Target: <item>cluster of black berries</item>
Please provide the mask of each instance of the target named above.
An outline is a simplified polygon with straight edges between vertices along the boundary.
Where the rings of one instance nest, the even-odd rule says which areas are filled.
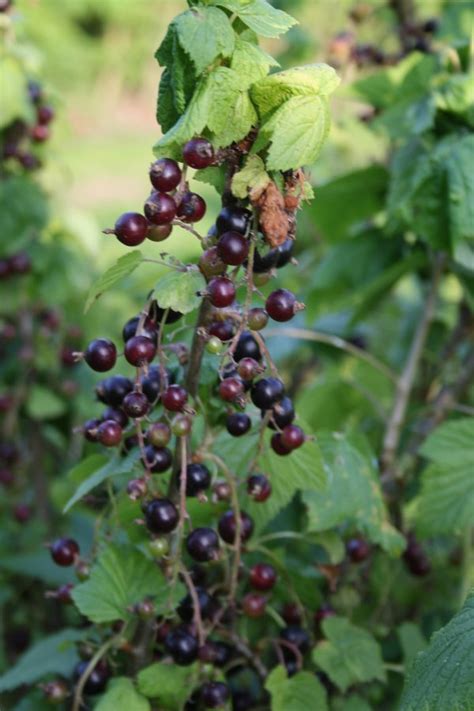
[[[37,146],[49,140],[50,136],[50,126],[55,116],[54,108],[46,101],[42,86],[36,81],[31,80],[28,84],[28,97],[33,107],[35,120],[32,126],[22,119],[17,119],[2,129],[0,136],[1,154],[2,162],[1,173],[10,173],[10,167],[17,163],[25,170],[30,171],[38,169],[41,165],[41,161],[37,153]]]

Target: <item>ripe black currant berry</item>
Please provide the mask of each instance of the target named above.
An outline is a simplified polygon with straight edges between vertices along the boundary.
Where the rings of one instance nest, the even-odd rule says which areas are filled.
[[[221,516],[218,525],[219,534],[224,541],[229,544],[233,544],[235,542],[236,534],[236,518],[233,510],[229,510]],[[240,516],[241,520],[241,525],[240,538],[242,542],[247,541],[252,535],[254,526],[253,521],[249,515],[242,511]]]
[[[216,601],[203,587],[196,586],[196,592],[198,599],[200,613],[202,619],[209,619],[216,610]],[[177,613],[183,622],[190,622],[193,620],[194,612],[194,604],[192,596],[188,593],[180,602],[177,608]]]
[[[137,391],[132,391],[126,395],[123,401],[122,406],[126,414],[133,419],[144,417],[149,412],[149,401],[145,394]]]
[[[199,267],[203,275],[208,279],[223,274],[226,270],[226,265],[219,255],[217,246],[212,246],[201,255],[199,262]]]
[[[99,400],[105,404],[115,408],[120,407],[126,395],[133,390],[133,382],[128,378],[122,375],[114,375],[107,378],[99,383],[96,389],[96,393]]]
[[[219,548],[219,542],[217,534],[212,528],[195,528],[187,537],[186,542],[186,549],[191,557],[198,562],[207,562],[216,558]]]
[[[282,440],[281,433],[277,432],[271,437],[271,447],[276,454],[280,456],[285,456],[291,453],[291,449],[285,446]]]
[[[238,232],[242,234],[246,234],[252,216],[250,211],[236,206],[227,206],[222,208],[222,209],[218,216],[216,223],[217,231],[219,235],[229,231]]]
[[[237,368],[237,372],[240,377],[245,381],[250,381],[254,379],[258,373],[262,371],[262,369],[257,361],[251,358],[244,358],[239,361]]]
[[[272,430],[277,428],[282,429],[291,424],[295,417],[295,412],[293,404],[289,397],[285,396],[271,408],[272,417],[269,423],[269,426]],[[266,412],[262,411],[262,418]]]
[[[172,452],[167,448],[157,448],[152,445],[147,445],[144,450],[144,460],[143,462],[144,466],[154,473],[162,473],[168,470],[172,463]]]
[[[232,281],[226,277],[214,277],[208,284],[208,295],[212,305],[219,308],[223,308],[231,305],[234,301],[236,292],[235,287]]]
[[[79,545],[74,539],[64,538],[60,538],[53,542],[50,547],[50,551],[52,558],[56,564],[65,567],[73,565],[80,552]]]
[[[257,250],[256,250],[254,255],[253,272],[257,274],[268,272],[275,267],[277,263],[278,255],[275,249],[271,249],[263,255]]]
[[[229,688],[225,683],[216,681],[211,681],[203,684],[200,690],[200,699],[204,708],[211,709],[219,708],[225,706],[230,696]]]
[[[182,198],[177,210],[177,216],[182,222],[189,223],[194,223],[200,221],[204,216],[206,212],[206,203],[201,196],[195,193],[187,192]]]
[[[54,110],[51,106],[47,105],[43,105],[38,107],[37,112],[37,119],[39,124],[48,125],[54,118],[55,114]]]
[[[155,356],[157,348],[154,342],[145,336],[141,335],[137,336],[134,336],[125,343],[124,354],[127,361],[134,366],[139,367],[151,362]]]
[[[415,538],[413,534],[409,534],[407,538],[407,546],[403,554],[404,561],[410,573],[418,577],[426,576],[431,570],[431,565],[428,556],[420,544]]]
[[[281,441],[285,447],[291,450],[297,449],[303,445],[305,441],[305,435],[303,430],[299,426],[292,424],[286,426],[283,430],[281,434]]]
[[[367,541],[363,539],[359,538],[355,538],[348,541],[346,545],[346,549],[348,554],[351,561],[355,563],[359,563],[365,561],[369,557],[370,553],[370,547]]]
[[[108,665],[105,661],[100,661],[94,668],[88,678],[84,686],[83,690],[86,695],[96,695],[102,693],[105,689],[110,676],[110,671]],[[76,682],[81,678],[89,664],[89,660],[83,660],[77,664],[74,670],[73,676]]]
[[[186,164],[195,169],[203,169],[209,167],[214,161],[215,156],[213,146],[207,139],[200,137],[196,137],[186,143],[183,150],[183,159]]]
[[[135,336],[143,336],[155,343],[157,342],[158,334],[157,324],[150,318],[146,318],[137,334],[137,331],[140,320],[140,316],[135,316],[128,321],[124,326],[122,332],[123,341],[126,343]]]
[[[193,497],[199,494],[209,488],[211,480],[211,475],[208,469],[205,465],[198,463],[192,463],[187,465],[186,472],[186,496]]]
[[[271,484],[268,478],[262,474],[255,474],[248,477],[247,482],[247,491],[250,497],[257,503],[263,503],[269,498],[272,492]]]
[[[197,659],[199,646],[196,637],[183,626],[171,630],[167,635],[165,639],[165,647],[167,651],[171,656],[176,664],[183,666],[187,666],[191,664]]]
[[[176,216],[177,208],[175,201],[171,196],[165,193],[153,192],[149,197],[145,204],[144,209],[145,215],[148,221],[155,225],[166,225],[172,222]]]
[[[270,294],[266,301],[266,310],[269,316],[274,320],[280,322],[285,322],[292,319],[296,310],[296,299],[293,293],[285,289],[278,289]]]
[[[235,437],[239,437],[247,433],[251,428],[251,419],[247,414],[243,413],[234,413],[227,416],[226,422],[226,426],[227,430],[231,435]]]
[[[179,517],[178,512],[173,502],[165,498],[163,499],[152,499],[145,507],[144,512],[146,525],[149,531],[159,534],[164,533],[169,533],[175,529],[178,523]]]
[[[98,442],[98,428],[101,424],[101,420],[97,419],[88,419],[82,427],[82,431],[85,438],[87,440],[90,442]]]
[[[165,324],[172,324],[182,318],[183,314],[179,312],[175,311],[171,309],[165,309],[160,306],[155,300],[152,305],[152,309],[154,316],[154,320],[159,324],[161,324],[166,312],[166,317]]]
[[[301,627],[294,625],[290,625],[280,631],[280,638],[297,647],[302,654],[306,653],[310,647],[310,639],[308,633]],[[285,648],[283,651],[285,658],[289,655],[293,656],[293,654],[289,648]]]
[[[243,613],[248,617],[252,618],[256,618],[260,617],[265,613],[266,607],[266,598],[258,594],[254,593],[249,593],[243,598],[242,605]]]
[[[249,248],[249,241],[241,233],[235,232],[226,232],[221,236],[217,245],[217,250],[219,256],[225,264],[233,266],[238,266],[242,264],[248,256]]]
[[[237,363],[244,358],[251,358],[259,362],[262,358],[259,345],[253,335],[248,331],[244,331],[240,337],[234,355],[234,359]]]
[[[136,246],[142,243],[147,236],[149,224],[146,218],[139,213],[127,212],[120,216],[115,223],[114,232],[120,242],[121,242],[127,246]]]
[[[233,322],[229,319],[223,321],[215,321],[210,324],[208,328],[208,332],[211,336],[219,338],[220,341],[225,342],[231,340],[235,332]]]
[[[113,420],[106,420],[99,425],[97,432],[98,441],[103,445],[107,447],[113,447],[120,444],[122,436],[122,426]]]
[[[275,569],[272,565],[264,563],[258,563],[251,568],[250,575],[250,585],[255,589],[261,591],[267,591],[273,588],[277,580],[277,574]]]
[[[157,422],[150,425],[146,433],[146,438],[148,443],[158,448],[165,447],[169,442],[171,438],[171,432],[170,428],[166,423],[162,422]]]
[[[161,375],[160,366],[155,366],[151,365],[146,376],[142,376],[140,381],[142,390],[151,404],[157,403],[160,395],[161,381]]]
[[[188,400],[188,393],[184,388],[178,385],[170,385],[164,392],[162,396],[162,402],[164,407],[170,411],[177,412],[182,411]]]
[[[244,392],[244,386],[243,381],[239,378],[235,378],[227,378],[220,382],[219,387],[219,395],[224,401],[228,402],[232,402],[236,400],[242,396]]]
[[[149,174],[151,183],[156,190],[163,193],[170,192],[176,189],[181,181],[182,173],[178,165],[174,160],[166,158],[161,158],[153,163],[150,168]]]
[[[84,355],[84,357],[88,365],[94,370],[98,372],[105,372],[112,369],[116,363],[117,353],[114,343],[110,340],[101,338],[93,341],[88,345]]]
[[[107,420],[111,420],[118,424],[123,429],[127,426],[129,421],[128,417],[125,412],[121,409],[116,409],[111,407],[107,407],[104,412],[101,419],[105,422]]]
[[[279,401],[284,397],[284,386],[281,380],[271,377],[269,378],[262,378],[253,385],[251,391],[251,398],[253,403],[261,410],[269,410]]]
[[[334,609],[328,603],[324,603],[314,612],[314,620],[316,628],[319,629],[322,622],[329,617],[334,616],[336,613]]]
[[[289,238],[282,244],[278,246],[275,250],[277,257],[276,267],[278,269],[282,268],[288,264],[292,258],[295,243],[293,239]]]

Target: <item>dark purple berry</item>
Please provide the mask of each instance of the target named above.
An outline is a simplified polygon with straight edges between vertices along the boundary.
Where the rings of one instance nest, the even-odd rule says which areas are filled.
[[[122,427],[115,420],[106,420],[99,425],[97,432],[98,441],[103,445],[107,447],[113,447],[120,444],[122,436]]]
[[[172,453],[167,447],[157,448],[152,445],[147,445],[144,450],[144,456],[145,460],[143,463],[152,473],[162,473],[168,470],[172,463]]]
[[[266,301],[266,310],[269,316],[274,320],[280,322],[285,322],[292,319],[296,311],[296,299],[293,293],[285,289],[278,289],[270,294]]]
[[[225,683],[217,681],[210,681],[203,684],[200,690],[200,699],[205,709],[211,709],[220,708],[225,706],[230,696],[229,687]]]
[[[152,164],[149,172],[150,180],[153,186],[157,191],[165,193],[170,192],[176,189],[181,181],[182,173],[180,167],[174,160],[166,158],[161,158]]]
[[[94,370],[98,372],[105,372],[112,369],[116,363],[117,353],[114,343],[110,340],[101,338],[93,341],[89,344],[85,352],[84,357],[88,365]]]
[[[189,166],[195,169],[203,169],[209,167],[213,163],[215,158],[213,146],[207,139],[200,137],[196,137],[186,143],[183,150],[183,158],[185,163]]]
[[[258,594],[254,593],[249,593],[243,598],[242,605],[243,612],[247,617],[254,618],[258,618],[262,616],[265,612],[266,608],[266,598]]]
[[[165,498],[163,499],[154,499],[147,504],[144,511],[146,525],[149,531],[156,534],[165,533],[169,533],[175,529],[178,524],[179,517],[178,512],[173,502]]]
[[[211,480],[211,475],[208,469],[205,465],[197,463],[192,463],[187,465],[186,472],[186,495],[190,497],[194,497],[209,488]]]
[[[276,249],[271,249],[262,256],[258,250],[255,250],[253,266],[253,272],[257,274],[268,272],[276,266],[278,258],[278,253],[277,255]]]
[[[236,292],[234,284],[231,280],[226,277],[215,277],[208,283],[208,293],[211,304],[216,307],[223,308],[231,305],[234,301]]]
[[[195,590],[198,598],[200,614],[202,619],[210,619],[215,611],[216,609],[216,601],[203,587],[196,586]],[[192,596],[188,593],[180,602],[177,608],[177,613],[183,622],[192,622],[194,615],[194,604]]]
[[[155,356],[157,348],[154,342],[145,336],[141,335],[137,336],[134,336],[125,343],[124,354],[126,359],[131,365],[139,367],[151,362]]]
[[[253,335],[248,331],[244,331],[240,337],[234,355],[234,359],[237,363],[244,358],[251,358],[259,362],[262,358],[259,345]]]
[[[183,666],[187,666],[191,664],[197,659],[199,646],[198,641],[194,635],[190,633],[186,627],[177,627],[168,633],[165,640],[165,646],[166,650],[171,656],[176,664]]]
[[[244,391],[244,385],[241,379],[237,378],[227,378],[219,383],[219,395],[224,401],[228,402],[232,402],[238,399],[243,395]]]
[[[295,241],[292,239],[288,239],[280,245],[274,250],[277,254],[277,258],[276,267],[278,269],[282,268],[288,264],[292,258],[294,247]]]
[[[123,401],[122,406],[126,414],[133,419],[144,417],[148,412],[150,407],[148,399],[144,393],[133,391],[126,395]]]
[[[226,422],[226,426],[227,430],[231,435],[235,437],[239,437],[245,435],[251,428],[251,420],[249,416],[244,413],[234,413],[227,416]]]
[[[272,492],[271,484],[268,478],[262,474],[255,474],[248,477],[247,482],[247,491],[250,497],[257,503],[263,503],[269,498]]]
[[[65,567],[73,565],[79,554],[79,546],[74,539],[64,538],[60,538],[53,542],[50,547],[50,551],[52,558],[56,564]]]
[[[252,386],[251,393],[251,399],[255,406],[262,410],[269,410],[279,401],[284,397],[284,386],[281,380],[273,377],[260,379]]]
[[[186,543],[186,549],[191,557],[198,562],[207,562],[216,558],[219,548],[219,541],[216,532],[210,528],[196,528],[187,536]]]
[[[206,204],[202,197],[196,193],[188,192],[182,198],[177,210],[177,216],[182,222],[189,223],[194,223],[200,221],[204,216],[206,212]]]
[[[153,192],[145,203],[144,210],[147,220],[154,225],[166,225],[172,222],[176,216],[177,208],[174,198],[165,193]]]
[[[276,432],[271,439],[271,447],[276,454],[280,456],[285,456],[291,453],[291,449],[290,449],[284,445],[280,432]]]
[[[359,538],[355,538],[348,541],[346,545],[346,548],[348,555],[352,562],[357,563],[363,562],[369,557],[370,553],[370,547],[367,541],[363,539]]]
[[[217,245],[217,251],[219,256],[225,264],[233,266],[238,266],[242,264],[248,256],[249,250],[249,241],[241,234],[237,232],[226,232],[221,236]]]
[[[167,410],[175,412],[182,411],[186,404],[188,399],[188,393],[184,388],[178,385],[171,385],[163,392],[162,401],[163,405]]]
[[[124,326],[122,332],[123,341],[126,343],[132,338],[136,336],[143,336],[155,343],[157,342],[158,334],[157,324],[150,318],[145,319],[140,329],[138,331],[138,327],[140,320],[140,316],[137,316],[130,319]]]
[[[271,412],[272,416],[268,426],[272,429],[278,428],[282,429],[291,424],[295,417],[295,412],[293,404],[289,397],[285,396],[271,408]],[[262,418],[266,412],[262,411]]]
[[[127,212],[120,216],[115,223],[114,232],[120,242],[121,242],[127,246],[136,246],[142,243],[147,236],[149,224],[146,218],[139,213]]]
[[[133,382],[127,377],[120,375],[114,375],[107,378],[99,383],[96,388],[96,393],[99,400],[105,404],[115,408],[120,407],[126,395],[133,390]]]
[[[299,426],[292,424],[285,427],[281,433],[281,440],[284,446],[285,447],[291,450],[297,449],[303,445],[305,441],[305,435],[303,430]]]
[[[109,667],[105,661],[101,660],[96,665],[89,676],[84,686],[83,690],[86,695],[97,695],[103,692],[107,685],[110,675]],[[89,660],[82,660],[75,667],[73,675],[76,682],[81,678],[89,664]]]
[[[247,233],[250,223],[252,215],[250,211],[236,206],[227,206],[222,208],[222,209],[218,216],[216,223],[217,231],[219,235],[229,231],[236,232],[243,234]]]
[[[122,409],[118,409],[107,407],[102,416],[103,421],[110,420],[115,422],[120,425],[122,429],[126,428],[129,421],[128,417]]]
[[[277,579],[277,574],[275,569],[272,565],[264,563],[258,563],[251,568],[250,573],[250,585],[255,589],[261,591],[267,591],[272,589],[276,583]]]
[[[219,534],[224,541],[229,544],[234,544],[236,536],[236,518],[233,510],[229,510],[221,516],[218,525]],[[242,511],[240,516],[241,524],[240,538],[242,542],[247,541],[252,535],[254,526],[253,521],[249,515]]]
[[[212,336],[219,338],[219,340],[223,342],[230,341],[234,335],[235,331],[233,322],[229,319],[223,321],[215,321],[210,324],[208,328],[208,333]]]
[[[83,424],[82,431],[86,440],[90,442],[94,442],[94,443],[98,441],[98,428],[101,424],[101,420],[97,419],[89,419]]]

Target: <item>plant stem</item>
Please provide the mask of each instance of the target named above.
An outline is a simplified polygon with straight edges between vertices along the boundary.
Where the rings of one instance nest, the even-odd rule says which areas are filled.
[[[97,664],[105,655],[112,646],[124,636],[125,628],[116,635],[108,639],[96,652],[90,660],[86,668],[77,683],[75,690],[72,708],[71,711],[80,711],[82,704],[82,694],[86,683],[93,670]]]

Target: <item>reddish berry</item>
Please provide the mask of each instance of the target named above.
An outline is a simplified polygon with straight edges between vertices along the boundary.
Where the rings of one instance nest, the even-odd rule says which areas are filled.
[[[54,110],[51,106],[47,105],[43,105],[38,107],[37,112],[37,117],[38,123],[42,125],[46,125],[50,123],[54,118],[55,114]]]
[[[268,320],[268,315],[265,309],[256,307],[250,310],[248,316],[248,325],[251,330],[255,331],[259,331],[266,327]]]
[[[216,532],[210,528],[195,528],[188,536],[186,540],[186,548],[190,556],[195,560],[199,562],[208,562],[216,558],[219,550],[219,541]]]
[[[215,277],[208,283],[208,294],[212,305],[219,308],[223,308],[231,305],[234,301],[236,292],[235,287],[232,281],[226,277]]]
[[[134,366],[139,367],[151,362],[155,356],[157,348],[154,342],[145,336],[139,335],[131,338],[125,343],[124,354],[127,361]]]
[[[296,310],[296,299],[293,293],[285,289],[278,289],[270,294],[266,301],[266,310],[269,316],[274,320],[280,322],[285,322],[292,319]]]
[[[250,585],[257,590],[262,591],[267,591],[273,588],[277,580],[277,574],[275,569],[272,565],[264,563],[260,563],[252,566],[250,573]]]
[[[243,598],[242,605],[243,611],[246,616],[252,618],[256,618],[260,617],[265,613],[266,607],[266,598],[262,596],[255,593],[249,593]]]
[[[115,223],[114,232],[120,242],[128,246],[136,246],[142,243],[145,239],[147,235],[149,226],[145,217],[139,213],[127,212],[120,216]]]
[[[165,193],[153,192],[145,203],[144,210],[146,218],[154,225],[167,225],[173,221],[176,216],[177,207],[173,198]]]
[[[220,382],[219,387],[219,395],[223,400],[228,402],[232,402],[236,400],[242,396],[244,392],[244,385],[241,379],[235,378],[228,378]]]
[[[258,503],[263,503],[270,497],[272,490],[271,484],[268,478],[262,474],[255,474],[248,477],[247,482],[247,491],[254,501]]]
[[[182,222],[189,223],[194,223],[200,221],[204,216],[206,212],[206,204],[202,197],[195,193],[187,192],[182,198],[177,210],[177,216]]]
[[[117,353],[116,348],[113,342],[107,339],[96,339],[89,344],[85,352],[84,357],[88,365],[94,370],[98,372],[105,372],[112,369],[116,363]]]
[[[38,143],[42,143],[48,140],[50,136],[50,131],[47,125],[38,124],[32,128],[31,133],[31,137],[33,141]]]
[[[233,544],[235,542],[236,532],[236,518],[233,510],[229,510],[221,516],[218,525],[219,534],[224,541],[229,544]],[[242,511],[241,514],[241,526],[240,537],[242,542],[247,541],[252,535],[254,526],[253,521],[247,513]]]
[[[183,150],[183,159],[189,166],[195,169],[203,169],[210,166],[214,161],[214,150],[212,145],[206,138],[197,137],[187,142]]]
[[[122,406],[126,414],[133,419],[144,417],[148,412],[150,407],[148,399],[144,393],[134,391],[127,394],[124,399]]]
[[[238,266],[242,264],[248,256],[249,250],[249,241],[241,234],[237,232],[226,232],[221,236],[217,245],[217,250],[220,257],[225,264],[233,266]]]
[[[122,436],[122,426],[113,420],[107,420],[99,425],[97,432],[97,438],[101,444],[107,447],[113,447],[120,444]]]
[[[281,434],[277,432],[272,436],[271,441],[271,446],[274,452],[280,456],[284,456],[290,454],[291,450],[287,447],[285,445],[282,440]]]
[[[51,556],[56,564],[65,567],[73,565],[80,552],[79,546],[75,540],[66,538],[60,538],[53,542],[50,547]]]
[[[299,426],[292,424],[286,426],[283,430],[281,434],[281,441],[284,447],[291,450],[297,449],[303,445],[305,441],[305,435],[303,430]]]
[[[149,171],[150,180],[153,186],[157,191],[166,193],[175,190],[178,186],[182,177],[182,172],[177,163],[173,160],[166,158],[161,158],[153,163]]]
[[[146,438],[149,443],[154,446],[159,448],[164,447],[168,444],[171,438],[171,432],[170,427],[165,423],[161,422],[157,422],[150,425],[146,433]]]
[[[363,539],[359,538],[355,538],[348,541],[346,545],[346,549],[349,556],[352,562],[357,563],[362,562],[368,558],[370,554],[370,547],[367,541]]]
[[[164,392],[162,398],[163,405],[168,411],[178,412],[184,409],[188,399],[188,393],[184,388],[178,385],[170,385]]]
[[[31,517],[33,512],[29,505],[24,503],[20,503],[15,506],[13,510],[13,514],[16,521],[21,524],[26,523]]]
[[[208,333],[212,336],[218,337],[220,341],[225,342],[231,340],[235,332],[233,323],[230,319],[223,321],[215,321],[210,324],[208,328]]]
[[[258,362],[252,358],[244,358],[238,362],[237,371],[239,375],[243,380],[248,381],[253,380],[257,374],[262,370]]]

